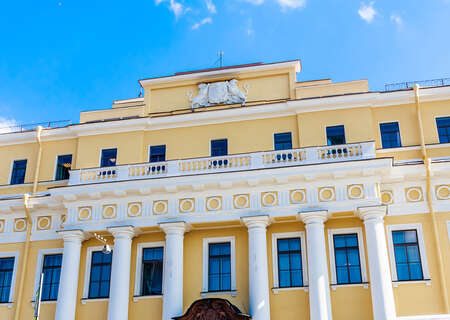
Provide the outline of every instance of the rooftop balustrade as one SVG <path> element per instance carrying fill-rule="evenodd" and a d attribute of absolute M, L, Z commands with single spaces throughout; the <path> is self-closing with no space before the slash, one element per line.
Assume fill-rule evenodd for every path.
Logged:
<path fill-rule="evenodd" d="M 70 176 L 69 185 L 89 184 L 107 182 L 181 176 L 225 172 L 241 171 L 257 169 L 274 168 L 313 164 L 340 162 L 346 161 L 370 159 L 375 158 L 375 142 L 364 142 L 362 143 L 314 147 L 274 151 L 258 152 L 212 157 L 178 160 L 173 160 L 162 162 L 124 165 L 86 169 L 72 170 Z"/>

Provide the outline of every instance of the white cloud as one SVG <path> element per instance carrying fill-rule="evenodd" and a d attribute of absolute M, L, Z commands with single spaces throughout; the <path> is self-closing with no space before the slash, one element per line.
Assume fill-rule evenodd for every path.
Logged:
<path fill-rule="evenodd" d="M 13 119 L 8 119 L 1 117 L 0 118 L 0 134 L 4 133 L 8 133 L 14 131 L 14 128 L 12 128 L 18 125 L 18 123 Z"/>
<path fill-rule="evenodd" d="M 208 17 L 206 18 L 205 18 L 199 22 L 194 24 L 191 28 L 192 30 L 196 30 L 197 29 L 201 26 L 208 23 L 212 23 L 212 18 Z"/>
<path fill-rule="evenodd" d="M 249 36 L 254 34 L 255 30 L 254 32 L 253 26 L 253 22 L 251 18 L 249 18 L 247 22 L 246 34 Z"/>
<path fill-rule="evenodd" d="M 265 1 L 263 0 L 244 0 L 242 1 L 248 2 L 255 5 L 260 5 Z"/>
<path fill-rule="evenodd" d="M 212 0 L 205 0 L 206 5 L 209 12 L 213 14 L 217 13 L 216 6 L 214 4 Z"/>
<path fill-rule="evenodd" d="M 174 14 L 177 20 L 179 17 L 179 16 L 188 11 L 190 11 L 190 8 L 185 8 L 181 3 L 176 1 L 177 0 L 169 0 L 169 8 Z M 168 0 L 155 0 L 155 5 L 157 6 L 163 2 L 165 2 Z"/>
<path fill-rule="evenodd" d="M 395 14 L 391 14 L 390 19 L 390 20 L 394 22 L 399 26 L 401 26 L 403 24 L 403 20 L 402 19 L 399 15 Z"/>
<path fill-rule="evenodd" d="M 373 6 L 374 4 L 374 2 L 370 2 L 369 5 L 362 3 L 360 8 L 358 11 L 358 13 L 362 19 L 366 21 L 367 23 L 371 23 L 377 13 Z"/>
<path fill-rule="evenodd" d="M 305 6 L 306 2 L 306 0 L 277 0 L 278 4 L 284 9 L 296 9 Z"/>

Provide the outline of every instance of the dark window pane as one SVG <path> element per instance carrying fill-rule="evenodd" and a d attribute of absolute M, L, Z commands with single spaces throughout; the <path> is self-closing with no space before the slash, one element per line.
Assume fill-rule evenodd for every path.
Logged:
<path fill-rule="evenodd" d="M 97 251 L 92 253 L 91 269 L 89 291 L 89 298 L 107 298 L 109 295 L 109 291 L 111 271 L 112 252 L 109 254 L 105 254 L 101 251 Z"/>
<path fill-rule="evenodd" d="M 390 123 L 384 123 L 380 124 L 380 130 L 381 134 L 382 146 L 384 148 L 390 148 L 401 147 L 401 139 L 399 129 L 398 122 L 394 122 Z"/>
<path fill-rule="evenodd" d="M 281 150 L 292 149 L 292 136 L 291 132 L 286 132 L 288 133 L 276 133 L 274 136 L 274 144 L 275 150 Z"/>
<path fill-rule="evenodd" d="M 157 146 L 152 146 L 150 147 L 149 162 L 161 162 L 166 160 L 166 145 L 159 145 Z"/>
<path fill-rule="evenodd" d="M 344 235 L 334 235 L 333 237 L 335 258 L 337 280 L 337 284 L 362 283 L 359 252 L 359 248 L 357 234 L 346 234 Z"/>
<path fill-rule="evenodd" d="M 289 238 L 285 239 L 277 239 L 278 270 L 279 280 L 279 287 L 286 287 L 303 286 L 302 271 L 301 251 L 300 238 Z"/>
<path fill-rule="evenodd" d="M 228 148 L 227 139 L 222 139 L 218 140 L 212 140 L 211 143 L 211 155 L 212 157 L 219 156 L 223 156 L 228 154 Z"/>
<path fill-rule="evenodd" d="M 410 279 L 413 280 L 422 280 L 423 278 L 421 263 L 420 262 L 416 262 L 414 263 L 410 263 L 409 267 L 410 269 Z"/>
<path fill-rule="evenodd" d="M 279 239 L 278 242 L 278 251 L 280 252 L 289 251 L 289 239 Z"/>
<path fill-rule="evenodd" d="M 444 117 L 442 118 L 436 118 L 436 121 L 439 138 L 439 142 L 442 143 L 449 143 L 450 141 L 450 117 Z"/>
<path fill-rule="evenodd" d="M 25 180 L 26 168 L 27 164 L 27 160 L 16 160 L 13 162 L 13 166 L 11 176 L 10 184 L 23 184 Z"/>
<path fill-rule="evenodd" d="M 231 243 L 210 243 L 208 248 L 209 253 L 208 280 L 208 291 L 224 291 L 231 290 Z"/>
<path fill-rule="evenodd" d="M 354 266 L 356 267 L 349 267 L 349 271 L 350 283 L 360 283 L 362 282 L 360 268 L 359 266 Z"/>
<path fill-rule="evenodd" d="M 71 169 L 72 161 L 72 155 L 59 155 L 57 159 L 57 166 L 56 171 L 55 180 L 64 180 L 69 179 L 69 170 Z"/>
<path fill-rule="evenodd" d="M 340 284 L 345 284 L 349 283 L 348 272 L 347 268 L 345 267 L 338 267 L 336 268 L 337 274 L 337 283 Z"/>
<path fill-rule="evenodd" d="M 397 276 L 398 280 L 402 281 L 411 280 L 419 280 L 423 279 L 423 274 L 420 253 L 417 236 L 417 230 L 403 230 L 401 231 L 393 231 L 392 233 L 394 245 L 395 261 L 396 262 Z"/>
<path fill-rule="evenodd" d="M 56 254 L 54 255 L 45 255 L 44 260 L 42 272 L 44 273 L 43 282 L 42 301 L 50 300 L 56 300 L 59 286 L 62 257 L 62 254 Z"/>
<path fill-rule="evenodd" d="M 102 167 L 106 167 L 115 166 L 117 162 L 117 149 L 115 148 L 113 149 L 103 149 L 101 155 L 101 162 L 100 166 Z"/>
<path fill-rule="evenodd" d="M 397 274 L 398 280 L 410 280 L 408 264 L 404 263 L 404 264 L 397 263 Z"/>
<path fill-rule="evenodd" d="M 393 239 L 394 244 L 400 244 L 405 242 L 405 232 L 401 231 L 392 231 Z"/>
<path fill-rule="evenodd" d="M 344 144 L 346 143 L 344 126 L 342 125 L 338 125 L 340 126 L 334 126 L 328 127 L 326 128 L 327 140 L 327 145 L 337 145 Z"/>
<path fill-rule="evenodd" d="M 14 265 L 14 257 L 10 257 L 8 258 L 0 258 L 0 303 L 5 303 L 10 302 L 9 299 L 11 284 L 12 280 L 12 276 Z"/>

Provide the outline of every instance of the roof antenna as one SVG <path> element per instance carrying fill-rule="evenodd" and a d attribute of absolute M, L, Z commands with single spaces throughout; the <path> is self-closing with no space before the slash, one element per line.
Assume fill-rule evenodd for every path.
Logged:
<path fill-rule="evenodd" d="M 219 57 L 219 65 L 221 69 L 223 66 L 223 57 L 224 53 L 223 51 L 219 51 L 218 53 Z"/>
<path fill-rule="evenodd" d="M 140 86 L 139 93 L 138 97 L 141 98 L 142 96 L 142 87 L 141 88 Z"/>

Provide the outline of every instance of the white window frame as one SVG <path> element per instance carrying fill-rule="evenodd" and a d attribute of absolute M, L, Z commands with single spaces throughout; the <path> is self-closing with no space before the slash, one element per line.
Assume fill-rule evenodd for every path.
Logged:
<path fill-rule="evenodd" d="M 8 252 L 1 252 L 0 254 L 0 258 L 14 258 L 14 264 L 12 277 L 11 281 L 10 290 L 9 301 L 4 303 L 0 303 L 0 307 L 2 305 L 7 305 L 9 309 L 10 308 L 12 307 L 14 299 L 15 287 L 15 282 L 18 268 L 19 252 L 20 251 L 12 251 Z"/>
<path fill-rule="evenodd" d="M 40 284 L 40 280 L 41 274 L 43 270 L 44 256 L 48 255 L 63 254 L 63 248 L 55 248 L 53 249 L 43 249 L 39 250 L 38 255 L 36 269 L 35 280 L 33 294 L 36 293 L 39 288 Z M 43 301 L 43 303 L 56 303 L 56 301 Z M 33 295 L 33 302 L 35 298 Z"/>
<path fill-rule="evenodd" d="M 423 280 L 400 281 L 401 283 L 422 282 L 429 282 L 431 278 L 430 277 L 428 266 L 424 240 L 422 227 L 422 223 L 416 223 L 414 224 L 404 224 L 388 225 L 386 226 L 388 246 L 389 250 L 389 255 L 391 268 L 392 280 L 398 284 L 398 279 L 396 267 L 395 253 L 394 250 L 392 234 L 393 231 L 397 231 L 410 230 L 415 229 L 417 233 L 418 243 L 421 260 L 422 271 L 423 275 Z"/>
<path fill-rule="evenodd" d="M 230 293 L 235 297 L 236 287 L 236 265 L 235 238 L 233 235 L 228 237 L 221 237 L 207 238 L 203 238 L 203 269 L 202 293 L 201 293 L 204 298 L 207 294 L 211 295 L 224 294 Z M 213 292 L 208 292 L 208 276 L 209 272 L 208 268 L 209 256 L 209 244 L 220 243 L 225 243 L 230 242 L 230 256 L 231 278 L 231 291 Z"/>
<path fill-rule="evenodd" d="M 305 232 L 301 231 L 297 232 L 276 233 L 272 234 L 272 255 L 273 263 L 272 261 L 273 269 L 273 285 L 275 290 L 287 290 L 295 288 L 307 288 L 309 283 L 308 278 L 308 272 L 307 257 Z M 279 286 L 278 253 L 277 239 L 284 239 L 288 238 L 300 238 L 302 266 L 303 287 L 294 287 L 280 288 Z"/>
<path fill-rule="evenodd" d="M 165 281 L 164 280 L 165 274 L 164 265 L 165 267 L 164 261 L 166 253 L 165 250 L 165 242 L 147 242 L 143 243 L 138 243 L 137 248 L 135 278 L 135 284 L 134 295 L 133 300 L 135 301 L 140 298 L 144 298 L 161 297 L 164 292 L 164 285 Z M 142 271 L 142 267 L 143 263 L 142 262 L 143 250 L 147 248 L 156 248 L 159 247 L 163 247 L 163 266 L 162 295 L 147 295 L 145 296 L 141 295 L 142 285 L 142 278 L 143 276 Z"/>
<path fill-rule="evenodd" d="M 332 289 L 338 286 L 364 286 L 366 289 L 368 286 L 368 282 L 366 262 L 365 254 L 364 249 L 364 242 L 363 233 L 361 228 L 357 227 L 358 228 L 347 228 L 329 229 L 328 232 L 329 254 L 330 263 L 331 283 Z M 360 265 L 361 277 L 362 283 L 358 283 L 338 284 L 337 281 L 334 244 L 334 235 L 341 235 L 344 234 L 357 234 Z"/>
<path fill-rule="evenodd" d="M 92 255 L 94 251 L 102 251 L 103 247 L 104 246 L 95 246 L 87 248 L 86 259 L 85 275 L 84 279 L 83 294 L 82 303 L 84 304 L 86 300 L 92 300 L 96 301 L 109 300 L 109 296 L 108 298 L 91 298 L 93 299 L 88 298 L 89 293 L 90 277 L 91 271 Z M 113 250 L 113 246 L 111 246 L 111 250 Z M 112 269 L 111 272 L 112 274 Z"/>

